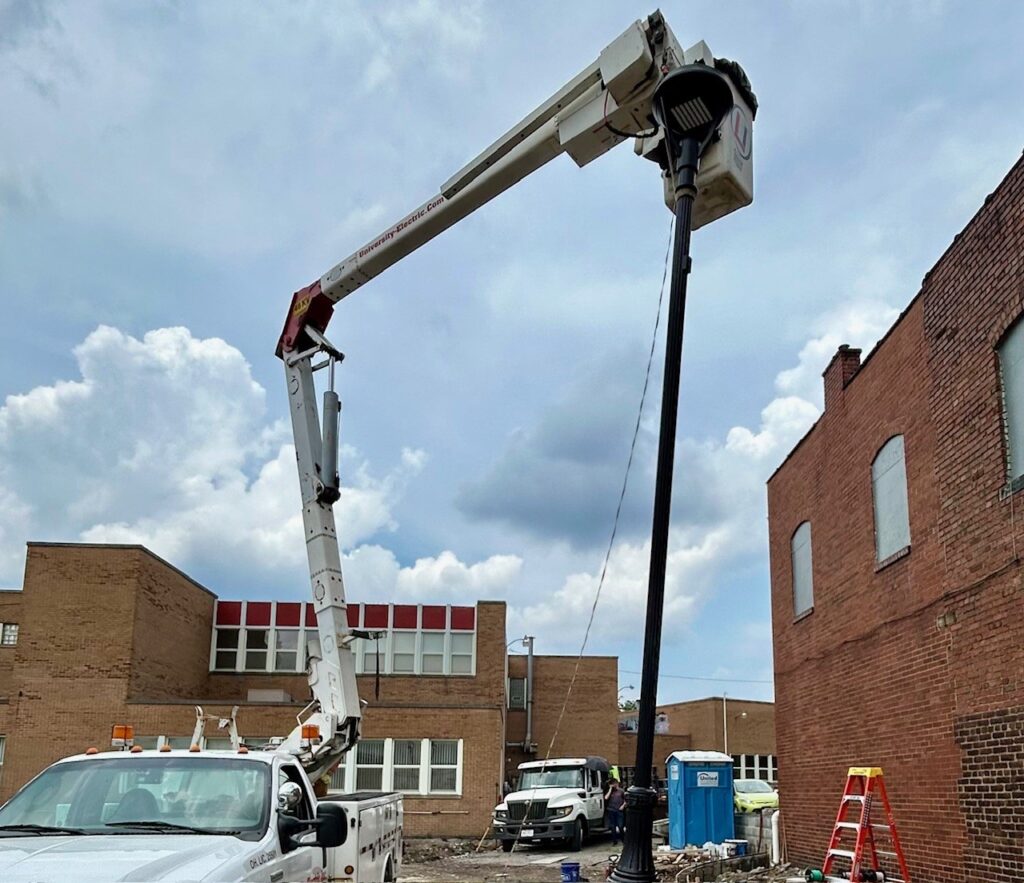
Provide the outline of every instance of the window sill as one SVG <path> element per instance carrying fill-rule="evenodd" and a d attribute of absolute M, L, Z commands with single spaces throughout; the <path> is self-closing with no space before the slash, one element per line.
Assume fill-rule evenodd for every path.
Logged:
<path fill-rule="evenodd" d="M 794 624 L 798 623 L 807 618 L 814 612 L 814 606 L 812 606 L 803 611 L 795 616 L 792 621 Z"/>
<path fill-rule="evenodd" d="M 873 572 L 877 573 L 903 559 L 910 555 L 911 549 L 911 545 L 907 545 L 876 564 Z"/>

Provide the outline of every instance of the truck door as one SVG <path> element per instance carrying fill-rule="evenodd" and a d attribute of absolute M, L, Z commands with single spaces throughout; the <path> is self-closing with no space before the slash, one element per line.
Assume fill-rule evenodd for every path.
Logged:
<path fill-rule="evenodd" d="M 585 769 L 587 797 L 586 801 L 588 818 L 592 829 L 596 827 L 603 827 L 604 821 L 604 802 L 600 771 L 593 769 Z"/>
<path fill-rule="evenodd" d="M 319 874 L 327 875 L 322 863 L 322 849 L 314 846 L 301 846 L 291 849 L 282 841 L 277 860 L 273 862 L 270 870 L 269 883 L 316 879 L 320 879 Z M 303 796 L 297 807 L 288 813 L 302 819 L 311 819 L 316 817 L 304 778 L 296 766 L 285 763 L 279 768 L 275 791 L 275 804 L 277 792 L 284 783 L 293 782 L 301 788 Z M 308 833 L 313 834 L 316 830 L 311 827 Z M 277 816 L 275 812 L 275 824 Z"/>

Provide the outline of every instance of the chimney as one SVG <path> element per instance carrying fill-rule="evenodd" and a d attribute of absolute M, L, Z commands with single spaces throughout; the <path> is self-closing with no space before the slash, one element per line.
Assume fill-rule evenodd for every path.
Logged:
<path fill-rule="evenodd" d="M 838 349 L 823 374 L 824 382 L 824 405 L 827 412 L 836 403 L 841 400 L 844 389 L 860 368 L 861 348 L 852 348 L 846 344 L 842 344 Z"/>

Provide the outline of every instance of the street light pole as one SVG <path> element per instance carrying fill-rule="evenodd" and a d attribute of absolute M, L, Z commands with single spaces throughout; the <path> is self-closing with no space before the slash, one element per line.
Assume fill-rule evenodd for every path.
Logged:
<path fill-rule="evenodd" d="M 689 256 L 693 204 L 697 194 L 696 181 L 701 152 L 733 104 L 732 91 L 724 76 L 706 65 L 696 64 L 679 68 L 661 82 L 654 98 L 654 116 L 664 130 L 667 166 L 675 190 L 675 224 L 654 506 L 634 782 L 626 793 L 624 849 L 610 879 L 619 883 L 651 883 L 656 880 L 651 843 L 656 790 L 652 786 L 653 750 L 665 583 L 687 282 L 691 261 Z"/>
<path fill-rule="evenodd" d="M 723 723 L 723 753 L 728 754 L 728 733 L 727 710 L 727 693 L 723 691 L 722 703 Z"/>

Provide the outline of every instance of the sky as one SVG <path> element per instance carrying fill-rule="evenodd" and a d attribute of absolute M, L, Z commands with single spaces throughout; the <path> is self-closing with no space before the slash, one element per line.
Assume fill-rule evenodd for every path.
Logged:
<path fill-rule="evenodd" d="M 309 590 L 283 372 L 273 352 L 291 295 L 429 197 L 458 169 L 589 63 L 652 3 L 562 0 L 561 4 L 448 0 L 222 3 L 0 0 L 0 426 L 0 586 L 21 586 L 26 541 L 141 542 L 225 598 L 304 600 Z M 661 7 L 684 47 L 701 40 L 744 66 L 761 103 L 754 129 L 755 203 L 695 233 L 684 353 L 659 702 L 717 695 L 770 700 L 772 675 L 765 481 L 821 412 L 821 372 L 840 342 L 870 348 L 919 289 L 921 278 L 1021 154 L 1024 5 L 1013 2 L 798 0 L 770 2 L 693 1 Z M 535 634 L 537 653 L 579 653 L 602 568 L 641 394 L 671 228 L 656 168 L 623 145 L 581 170 L 561 156 L 339 304 L 329 334 L 342 351 L 342 497 L 336 507 L 350 601 L 471 604 L 482 598 L 509 602 L 508 638 Z M 664 331 L 662 324 L 632 472 L 587 652 L 618 655 L 624 698 L 639 685 Z"/>

